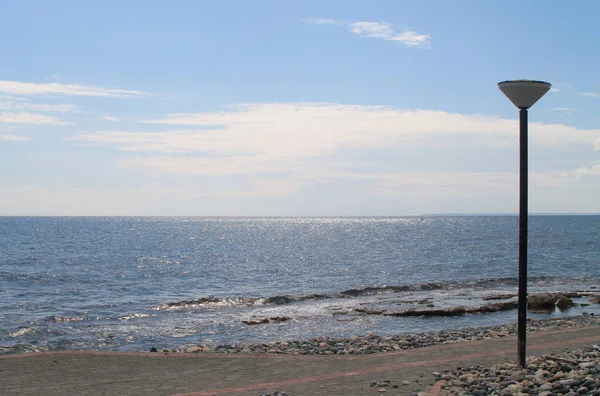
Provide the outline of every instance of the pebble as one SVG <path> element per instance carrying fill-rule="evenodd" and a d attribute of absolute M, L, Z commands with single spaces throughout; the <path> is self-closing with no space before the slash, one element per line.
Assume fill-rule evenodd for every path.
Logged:
<path fill-rule="evenodd" d="M 277 341 L 273 342 L 241 345 L 188 345 L 173 349 L 172 352 L 259 354 L 320 355 L 358 355 L 388 352 L 431 346 L 437 344 L 450 344 L 474 340 L 481 340 L 516 335 L 516 323 L 507 325 L 476 328 L 465 328 L 414 334 L 406 334 L 382 337 L 371 333 L 363 336 L 353 336 L 348 338 L 319 336 L 313 339 Z M 600 324 L 600 319 L 593 315 L 582 315 L 565 319 L 546 319 L 527 322 L 527 332 L 533 332 L 546 331 Z"/>
<path fill-rule="evenodd" d="M 490 367 L 476 366 L 460 368 L 455 371 L 444 386 L 441 395 L 516 395 L 532 395 L 547 396 L 560 394 L 579 395 L 593 395 L 600 396 L 600 348 L 593 347 L 555 355 L 549 355 L 538 357 L 530 357 L 527 361 L 527 369 L 521 370 L 515 364 L 507 363 L 496 364 Z M 472 378 L 472 382 L 460 380 L 461 378 Z"/>

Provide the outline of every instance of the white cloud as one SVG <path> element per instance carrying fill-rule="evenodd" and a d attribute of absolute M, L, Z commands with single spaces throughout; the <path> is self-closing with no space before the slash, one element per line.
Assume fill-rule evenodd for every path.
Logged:
<path fill-rule="evenodd" d="M 362 21 L 350 24 L 350 31 L 363 37 L 387 39 L 393 36 L 394 32 L 392 28 L 390 23 L 382 22 L 376 22 Z"/>
<path fill-rule="evenodd" d="M 4 110 L 5 111 L 35 111 L 46 112 L 69 113 L 74 113 L 79 112 L 78 106 L 71 104 L 40 104 L 32 103 L 25 101 L 17 101 L 15 102 L 7 100 L 0 100 L 0 111 Z"/>
<path fill-rule="evenodd" d="M 400 33 L 395 30 L 390 23 L 384 22 L 361 21 L 350 24 L 350 31 L 362 37 L 373 38 L 391 41 L 397 41 L 407 46 L 426 48 L 430 47 L 431 41 L 431 36 L 426 34 L 419 34 L 411 30 L 407 29 Z"/>
<path fill-rule="evenodd" d="M 351 153 L 381 150 L 404 152 L 418 148 L 454 150 L 458 148 L 478 150 L 482 147 L 504 147 L 515 145 L 518 132 L 517 121 L 482 115 L 471 115 L 423 110 L 402 110 L 381 106 L 359 106 L 328 103 L 268 103 L 242 105 L 218 112 L 171 114 L 164 118 L 144 121 L 153 124 L 200 126 L 196 130 L 178 129 L 156 132 L 108 130 L 77 135 L 70 139 L 86 145 L 103 145 L 140 156 L 121 159 L 120 165 L 165 173 L 192 175 L 245 175 L 278 172 L 288 172 L 300 177 L 321 172 L 325 175 L 338 174 L 365 167 Z M 589 147 L 600 135 L 600 130 L 584 130 L 558 124 L 530 123 L 531 144 L 543 147 L 561 147 L 567 144 L 576 144 Z"/>
<path fill-rule="evenodd" d="M 0 94 L 0 100 L 3 101 L 26 101 L 27 99 L 25 98 L 13 96 Z"/>
<path fill-rule="evenodd" d="M 4 134 L 0 133 L 0 141 L 28 141 L 32 139 L 25 137 L 14 135 Z"/>
<path fill-rule="evenodd" d="M 431 36 L 427 34 L 421 34 L 409 29 L 405 29 L 401 32 L 394 29 L 393 25 L 387 22 L 361 21 L 350 23 L 346 23 L 331 19 L 316 18 L 305 20 L 307 23 L 326 25 L 327 24 L 334 24 L 347 25 L 351 33 L 357 34 L 362 37 L 379 39 L 389 41 L 394 41 L 399 42 L 406 46 L 412 47 L 427 48 L 431 47 Z"/>
<path fill-rule="evenodd" d="M 592 92 L 580 92 L 579 95 L 591 98 L 600 98 L 600 93 Z"/>
<path fill-rule="evenodd" d="M 570 114 L 584 111 L 581 109 L 572 108 L 562 107 L 554 107 L 556 108 L 552 108 L 551 111 L 558 111 L 563 112 L 566 114 L 570 115 Z"/>
<path fill-rule="evenodd" d="M 150 94 L 145 92 L 115 88 L 104 88 L 76 84 L 46 83 L 37 83 L 0 80 L 0 92 L 10 95 L 32 96 L 45 95 L 85 96 L 93 97 L 128 98 L 149 96 Z"/>
<path fill-rule="evenodd" d="M 120 119 L 116 117 L 107 115 L 105 116 L 102 117 L 102 118 L 107 121 L 114 122 L 118 122 Z"/>
<path fill-rule="evenodd" d="M 0 123 L 11 124 L 18 124 L 41 125 L 66 125 L 71 123 L 59 119 L 55 117 L 39 114 L 27 112 L 0 112 Z"/>
<path fill-rule="evenodd" d="M 552 92 L 556 92 L 555 93 L 562 91 L 558 88 L 553 87 L 549 90 Z"/>
<path fill-rule="evenodd" d="M 338 24 L 340 24 L 343 22 L 334 19 L 328 18 L 308 18 L 303 21 L 311 24 L 324 25 Z"/>
<path fill-rule="evenodd" d="M 587 176 L 600 176 L 600 164 L 591 167 L 585 166 L 580 167 L 576 172 L 576 176 L 577 178 L 581 178 Z"/>
<path fill-rule="evenodd" d="M 600 152 L 600 138 L 598 139 L 597 139 L 594 146 L 593 151 L 598 152 Z"/>

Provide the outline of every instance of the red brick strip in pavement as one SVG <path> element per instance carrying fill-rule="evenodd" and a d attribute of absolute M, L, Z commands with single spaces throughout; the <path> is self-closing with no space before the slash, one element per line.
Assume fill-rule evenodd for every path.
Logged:
<path fill-rule="evenodd" d="M 192 393 L 178 394 L 173 396 L 210 396 L 214 395 L 274 388 L 284 388 L 293 385 L 311 382 L 321 381 L 366 374 L 404 369 L 411 367 L 427 366 L 432 364 L 449 363 L 469 359 L 473 359 L 489 357 L 494 357 L 514 352 L 514 348 L 503 349 L 452 357 L 394 364 L 377 366 L 368 368 L 322 375 L 305 377 L 282 381 L 255 384 L 244 386 L 215 389 Z M 529 347 L 528 350 L 555 347 L 561 347 L 576 343 L 594 342 L 600 340 L 600 335 L 598 336 L 579 338 L 574 340 L 560 341 Z M 437 392 L 429 394 L 437 395 Z M 459 344 L 452 344 L 458 346 L 462 346 Z"/>
<path fill-rule="evenodd" d="M 433 388 L 429 391 L 428 396 L 437 396 L 440 392 L 441 391 L 443 386 L 446 382 L 446 380 L 440 380 L 435 384 Z"/>

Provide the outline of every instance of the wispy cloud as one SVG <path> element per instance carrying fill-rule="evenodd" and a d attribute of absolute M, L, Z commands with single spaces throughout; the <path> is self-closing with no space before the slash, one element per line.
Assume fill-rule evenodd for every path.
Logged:
<path fill-rule="evenodd" d="M 107 115 L 106 115 L 102 117 L 104 120 L 111 122 L 116 122 L 120 121 L 120 119 L 116 117 Z"/>
<path fill-rule="evenodd" d="M 570 114 L 584 111 L 581 109 L 572 108 L 562 107 L 554 107 L 556 108 L 552 108 L 551 111 L 556 111 L 563 112 L 566 114 L 570 115 Z"/>
<path fill-rule="evenodd" d="M 552 92 L 556 92 L 555 93 L 562 91 L 558 88 L 553 87 L 549 90 Z"/>
<path fill-rule="evenodd" d="M 583 166 L 578 169 L 577 168 L 576 174 L 577 178 L 580 178 L 588 176 L 600 176 L 600 164 L 589 167 L 587 166 Z"/>
<path fill-rule="evenodd" d="M 592 92 L 580 92 L 579 95 L 591 98 L 600 98 L 600 93 Z"/>
<path fill-rule="evenodd" d="M 31 140 L 30 138 L 21 136 L 6 134 L 4 134 L 0 133 L 0 141 L 27 141 Z"/>
<path fill-rule="evenodd" d="M 43 125 L 66 125 L 70 123 L 57 118 L 56 117 L 39 114 L 28 112 L 0 112 L 0 123 L 9 124 Z"/>
<path fill-rule="evenodd" d="M 344 24 L 341 21 L 329 18 L 307 18 L 303 20 L 303 21 L 307 23 L 321 25 Z"/>
<path fill-rule="evenodd" d="M 426 48 L 430 46 L 431 42 L 431 36 L 426 34 L 419 34 L 411 30 L 405 30 L 400 33 L 395 30 L 390 23 L 384 22 L 361 21 L 350 24 L 350 31 L 362 37 L 373 38 L 391 41 L 397 41 L 407 46 L 412 46 Z"/>
<path fill-rule="evenodd" d="M 431 48 L 431 36 L 428 34 L 420 34 L 410 29 L 405 29 L 401 31 L 394 28 L 392 24 L 387 22 L 367 21 L 360 21 L 349 23 L 339 21 L 332 19 L 313 18 L 313 19 L 304 20 L 309 23 L 323 25 L 332 24 L 343 25 L 347 26 L 350 32 L 366 38 L 372 38 L 381 40 L 398 42 L 408 47 Z"/>
<path fill-rule="evenodd" d="M 25 101 L 18 101 L 0 100 L 0 111 L 36 111 L 50 113 L 75 113 L 80 111 L 77 105 L 71 104 L 42 104 L 32 103 Z"/>
<path fill-rule="evenodd" d="M 402 110 L 381 106 L 359 106 L 330 103 L 269 103 L 242 105 L 218 112 L 171 114 L 164 118 L 143 121 L 154 125 L 199 126 L 198 130 L 176 129 L 158 132 L 136 132 L 112 130 L 76 135 L 72 139 L 86 145 L 101 145 L 140 155 L 122 160 L 120 165 L 162 172 L 195 175 L 225 175 L 288 172 L 298 175 L 310 172 L 342 173 L 362 165 L 355 160 L 349 161 L 348 153 L 384 150 L 400 151 L 421 146 L 424 150 L 443 146 L 452 151 L 453 142 L 459 142 L 463 149 L 468 146 L 506 147 L 513 145 L 517 121 L 488 116 L 472 115 L 423 110 Z M 563 125 L 532 123 L 530 127 L 532 143 L 544 147 L 559 146 L 567 144 L 591 145 L 600 135 L 600 130 L 583 130 Z"/>
<path fill-rule="evenodd" d="M 151 94 L 145 92 L 139 91 L 116 88 L 106 88 L 74 84 L 48 83 L 38 83 L 0 80 L 0 92 L 10 95 L 32 96 L 51 95 L 76 96 L 97 97 L 120 98 L 129 98 L 150 96 Z"/>

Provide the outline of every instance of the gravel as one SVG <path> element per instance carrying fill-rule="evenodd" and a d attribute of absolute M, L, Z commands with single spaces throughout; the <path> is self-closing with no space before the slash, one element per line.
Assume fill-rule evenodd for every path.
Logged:
<path fill-rule="evenodd" d="M 397 351 L 430 346 L 437 344 L 449 344 L 477 340 L 481 340 L 516 335 L 516 323 L 507 325 L 476 328 L 466 328 L 414 334 L 406 334 L 384 337 L 373 334 L 343 338 L 322 336 L 306 340 L 290 340 L 256 344 L 234 345 L 218 345 L 192 344 L 171 350 L 171 352 L 204 353 L 268 354 L 307 355 L 358 355 Z M 529 333 L 562 329 L 600 324 L 600 318 L 591 314 L 586 314 L 575 317 L 557 319 L 529 320 L 527 329 Z"/>
<path fill-rule="evenodd" d="M 600 346 L 594 344 L 593 347 L 555 355 L 549 355 L 528 358 L 526 368 L 520 370 L 515 363 L 501 363 L 490 367 L 476 366 L 461 368 L 451 372 L 446 372 L 438 377 L 447 381 L 439 396 L 460 395 L 471 395 L 475 396 L 494 395 L 506 396 L 511 395 L 537 395 L 541 396 L 560 395 L 600 395 Z"/>

